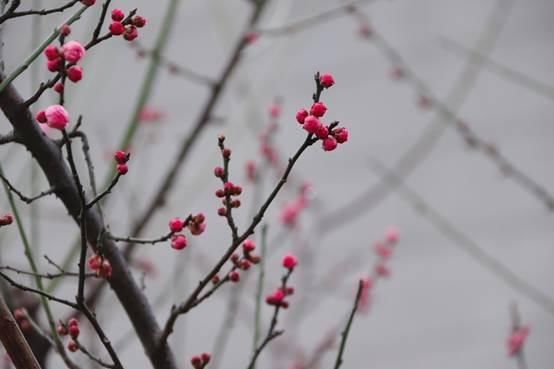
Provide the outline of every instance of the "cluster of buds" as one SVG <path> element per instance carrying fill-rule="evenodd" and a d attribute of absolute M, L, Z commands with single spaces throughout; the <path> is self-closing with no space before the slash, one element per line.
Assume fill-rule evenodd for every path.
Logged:
<path fill-rule="evenodd" d="M 254 250 L 256 249 L 256 244 L 251 239 L 246 239 L 242 245 L 242 256 L 237 253 L 233 254 L 230 259 L 233 264 L 233 269 L 229 272 L 228 277 L 230 281 L 236 283 L 240 281 L 240 277 L 239 270 L 247 271 L 253 264 L 258 264 L 261 260 L 259 256 L 254 254 Z"/>
<path fill-rule="evenodd" d="M 116 169 L 118 174 L 121 175 L 125 175 L 128 171 L 128 167 L 126 163 L 130 160 L 130 154 L 131 153 L 120 150 L 118 150 L 114 155 L 114 159 L 117 164 L 116 165 Z"/>
<path fill-rule="evenodd" d="M 517 328 L 513 330 L 508 338 L 506 343 L 508 354 L 509 356 L 513 356 L 517 354 L 521 351 L 526 340 L 530 330 L 528 326 L 523 326 Z"/>
<path fill-rule="evenodd" d="M 178 217 L 173 218 L 169 222 L 169 227 L 171 234 L 171 247 L 176 250 L 181 250 L 185 248 L 188 244 L 187 238 L 182 232 L 185 227 L 188 228 L 192 235 L 199 235 L 204 232 L 206 227 L 205 216 L 202 212 L 195 215 L 191 215 L 185 220 Z"/>
<path fill-rule="evenodd" d="M 138 28 L 141 28 L 145 26 L 147 21 L 143 16 L 137 15 L 130 15 L 126 17 L 125 13 L 120 9 L 113 9 L 111 13 L 111 17 L 112 21 L 109 26 L 109 30 L 112 35 L 117 36 L 123 35 L 124 39 L 128 41 L 132 41 L 138 37 Z"/>
<path fill-rule="evenodd" d="M 40 110 L 35 117 L 38 123 L 45 124 L 49 127 L 54 129 L 63 130 L 69 123 L 69 115 L 65 108 L 61 105 L 56 104 L 48 107 L 44 110 Z"/>
<path fill-rule="evenodd" d="M 287 287 L 283 288 L 281 287 L 274 290 L 272 294 L 266 296 L 265 300 L 268 305 L 279 306 L 285 309 L 289 307 L 289 302 L 285 300 L 286 297 L 291 295 L 295 292 L 293 287 Z"/>
<path fill-rule="evenodd" d="M 285 300 L 287 296 L 291 296 L 294 292 L 294 288 L 287 286 L 288 277 L 292 273 L 298 262 L 297 258 L 292 254 L 289 253 L 283 256 L 282 261 L 282 266 L 289 271 L 288 272 L 287 275 L 283 278 L 281 287 L 277 288 L 270 294 L 266 296 L 265 300 L 267 304 L 278 307 L 285 308 L 285 309 L 289 307 L 289 302 Z"/>
<path fill-rule="evenodd" d="M 30 329 L 31 325 L 28 319 L 28 314 L 26 309 L 24 308 L 15 308 L 13 312 L 13 316 L 22 331 L 26 331 Z"/>
<path fill-rule="evenodd" d="M 71 338 L 67 345 L 68 350 L 71 352 L 75 352 L 78 350 L 78 346 L 76 342 L 74 342 L 78 339 L 80 332 L 79 324 L 76 318 L 71 318 L 66 325 L 62 323 L 59 324 L 57 328 L 57 332 L 59 336 L 64 336 L 69 335 Z"/>
<path fill-rule="evenodd" d="M 112 274 L 112 268 L 111 263 L 107 259 L 100 255 L 94 254 L 89 258 L 87 263 L 89 268 L 94 271 L 99 278 L 110 278 Z"/>
<path fill-rule="evenodd" d="M 375 267 L 375 274 L 379 277 L 388 277 L 390 274 L 390 270 L 386 264 L 388 260 L 391 256 L 393 252 L 393 246 L 397 243 L 399 238 L 399 234 L 397 229 L 392 227 L 385 231 L 384 239 L 377 241 L 374 245 L 375 251 L 379 259 Z"/>
<path fill-rule="evenodd" d="M 298 123 L 302 125 L 304 130 L 313 135 L 322 141 L 322 147 L 324 151 L 334 151 L 338 145 L 348 141 L 348 130 L 343 127 L 336 127 L 337 123 L 333 123 L 329 125 L 325 125 L 320 119 L 324 116 L 327 111 L 326 105 L 319 101 L 314 102 L 309 111 L 305 109 L 300 109 L 296 114 L 296 119 Z M 316 75 L 316 80 L 318 91 L 332 87 L 334 84 L 334 78 L 329 74 Z"/>
<path fill-rule="evenodd" d="M 13 216 L 10 214 L 5 214 L 1 216 L 0 217 L 0 227 L 12 224 L 13 222 Z"/>
<path fill-rule="evenodd" d="M 199 355 L 195 355 L 192 357 L 190 362 L 194 369 L 201 369 L 205 367 L 209 362 L 211 358 L 211 357 L 209 353 L 203 352 L 205 353 L 203 353 Z"/>
<path fill-rule="evenodd" d="M 227 204 L 232 208 L 236 208 L 240 207 L 241 203 L 240 199 L 236 198 L 241 195 L 242 191 L 242 187 L 234 184 L 229 181 L 223 182 L 223 188 L 216 190 L 215 194 L 218 198 L 222 198 L 222 202 L 224 206 L 218 209 L 218 215 L 222 216 L 226 216 L 227 212 L 226 208 Z M 214 171 L 215 175 L 221 178 L 224 169 L 220 167 L 216 167 Z M 221 172 L 221 176 L 219 175 Z"/>
<path fill-rule="evenodd" d="M 45 48 L 44 53 L 47 60 L 47 69 L 51 72 L 58 72 L 63 71 L 67 79 L 75 83 L 79 82 L 83 77 L 83 68 L 77 64 L 86 54 L 85 48 L 77 41 L 70 41 L 57 48 L 55 45 L 50 45 Z M 60 28 L 60 33 L 64 36 L 68 35 L 71 32 L 69 26 L 65 25 Z M 62 93 L 64 89 L 64 85 L 60 82 L 54 85 L 54 90 L 59 93 Z M 66 68 L 66 62 L 70 64 Z"/>

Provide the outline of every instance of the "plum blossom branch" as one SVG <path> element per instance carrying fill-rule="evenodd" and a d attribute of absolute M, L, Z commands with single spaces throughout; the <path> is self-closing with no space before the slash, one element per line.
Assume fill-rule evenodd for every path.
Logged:
<path fill-rule="evenodd" d="M 42 15 L 42 16 L 64 11 L 72 7 L 80 1 L 78 0 L 72 0 L 67 3 L 61 6 L 56 8 L 36 10 L 30 10 L 15 12 L 17 11 L 10 11 L 10 9 L 0 17 L 0 25 L 4 22 L 9 19 L 26 16 L 33 15 Z M 20 1 L 15 1 L 11 5 L 16 4 Z"/>
<path fill-rule="evenodd" d="M 550 210 L 554 210 L 554 198 L 546 188 L 536 182 L 510 161 L 492 144 L 482 139 L 443 102 L 434 96 L 428 87 L 408 66 L 402 57 L 389 43 L 381 34 L 374 29 L 370 29 L 365 38 L 368 42 L 373 42 L 376 46 L 391 63 L 394 66 L 399 78 L 409 81 L 420 96 L 420 103 L 425 107 L 431 107 L 436 109 L 441 115 L 445 117 L 445 122 L 453 125 L 466 143 L 471 148 L 479 151 L 495 164 L 506 176 L 512 179 L 519 185 L 537 198 Z M 352 13 L 361 18 L 361 22 L 366 22 L 368 18 L 355 8 Z"/>
<path fill-rule="evenodd" d="M 63 25 L 70 25 L 79 19 L 88 7 L 89 6 L 84 5 L 75 13 L 64 22 L 51 33 L 50 36 L 45 39 L 42 44 L 40 44 L 24 62 L 11 73 L 7 76 L 3 77 L 0 83 L 0 93 L 13 81 L 27 69 L 30 65 L 46 48 L 51 42 L 53 42 L 60 33 L 60 30 Z"/>
<path fill-rule="evenodd" d="M 9 181 L 4 175 L 2 171 L 0 169 L 0 179 L 3 181 L 10 191 L 17 195 L 20 200 L 28 204 L 32 203 L 34 201 L 44 197 L 55 193 L 56 189 L 53 188 L 48 190 L 43 191 L 37 195 L 30 197 L 28 197 L 24 195 L 12 185 Z"/>
<path fill-rule="evenodd" d="M 358 308 L 364 286 L 364 283 L 361 279 L 358 284 L 358 287 L 355 299 L 348 320 L 344 329 L 341 335 L 342 336 L 340 345 L 336 360 L 334 365 L 334 369 L 339 369 L 343 362 L 343 356 L 348 336 L 353 322 L 354 316 Z"/>
<path fill-rule="evenodd" d="M 254 30 L 261 35 L 274 37 L 277 36 L 283 36 L 291 34 L 316 26 L 323 24 L 349 13 L 353 6 L 360 6 L 365 4 L 363 3 L 372 3 L 378 0 L 354 0 L 331 9 L 323 11 L 290 23 L 283 26 L 272 28 L 264 28 Z"/>
<path fill-rule="evenodd" d="M 18 274 L 30 276 L 37 277 L 45 279 L 54 279 L 64 277 L 78 277 L 80 274 L 73 272 L 68 272 L 62 271 L 58 273 L 34 273 L 36 272 L 22 270 L 14 267 L 8 266 L 0 266 L 0 270 L 6 270 L 14 272 Z M 95 274 L 87 273 L 85 276 L 86 278 L 91 277 L 95 277 Z"/>
<path fill-rule="evenodd" d="M 68 300 L 62 299 L 42 291 L 42 290 L 26 286 L 17 282 L 4 273 L 0 271 L 0 276 L 11 285 L 16 288 L 20 289 L 20 290 L 36 294 L 45 298 L 49 300 L 65 305 L 74 309 L 78 309 L 78 305 Z"/>
<path fill-rule="evenodd" d="M 294 266 L 291 266 L 281 280 L 281 287 L 277 290 L 282 292 L 279 294 L 280 298 L 276 298 L 275 294 L 268 297 L 267 301 L 270 302 L 269 298 L 274 298 L 277 300 L 271 303 L 274 305 L 274 310 L 268 330 L 264 338 L 254 351 L 251 359 L 247 368 L 250 369 L 254 369 L 259 356 L 263 350 L 270 342 L 284 333 L 284 331 L 276 329 L 278 322 L 279 313 L 283 307 L 289 306 L 282 300 L 288 289 L 287 283 L 291 275 L 294 270 Z"/>
<path fill-rule="evenodd" d="M 178 64 L 170 60 L 166 57 L 157 53 L 155 49 L 148 49 L 144 47 L 137 41 L 130 44 L 131 47 L 136 50 L 136 52 L 139 57 L 148 56 L 152 58 L 158 58 L 159 64 L 167 69 L 168 72 L 173 75 L 181 76 L 186 79 L 204 86 L 213 87 L 216 82 L 213 78 L 203 75 L 188 68 Z"/>
<path fill-rule="evenodd" d="M 377 160 L 373 159 L 371 163 L 372 169 L 383 176 L 383 180 L 390 184 L 400 196 L 404 200 L 433 225 L 443 234 L 451 240 L 453 245 L 465 251 L 469 256 L 515 291 L 526 297 L 542 308 L 547 313 L 554 315 L 554 300 L 540 290 L 523 279 L 508 267 L 488 253 L 478 244 L 472 239 L 458 229 L 440 213 L 435 209 L 430 206 L 428 202 L 407 185 L 395 172 L 387 168 Z"/>
<path fill-rule="evenodd" d="M 102 360 L 94 355 L 83 346 L 78 340 L 74 340 L 74 341 L 79 351 L 80 351 L 91 360 L 96 363 L 102 367 L 110 369 L 116 368 L 117 367 L 113 364 L 107 363 Z"/>
<path fill-rule="evenodd" d="M 506 79 L 521 86 L 550 99 L 554 101 L 554 87 L 542 81 L 535 79 L 528 75 L 519 71 L 509 67 L 476 50 L 470 49 L 451 39 L 442 36 L 439 43 L 447 49 L 468 57 L 477 57 L 489 70 Z"/>
<path fill-rule="evenodd" d="M 393 189 L 388 181 L 381 181 L 369 187 L 339 208 L 320 217 L 317 222 L 317 231 L 321 234 L 333 231 L 371 210 L 391 193 Z M 400 157 L 395 166 L 395 172 L 404 177 L 409 176 L 429 155 L 445 131 L 448 124 L 445 117 L 439 116 L 430 122 L 425 129 Z M 485 23 L 485 27 L 480 34 L 477 48 L 483 54 L 487 54 L 493 47 L 511 11 L 514 1 L 497 0 Z M 472 58 L 466 64 L 445 101 L 446 105 L 450 107 L 451 111 L 457 114 L 474 86 L 480 71 L 481 63 Z"/>

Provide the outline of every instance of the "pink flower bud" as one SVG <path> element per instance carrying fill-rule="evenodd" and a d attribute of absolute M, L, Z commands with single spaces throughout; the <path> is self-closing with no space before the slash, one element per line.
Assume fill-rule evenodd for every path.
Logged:
<path fill-rule="evenodd" d="M 294 255 L 290 254 L 286 254 L 282 259 L 282 266 L 290 270 L 294 269 L 294 268 L 297 264 L 297 259 Z"/>
<path fill-rule="evenodd" d="M 136 26 L 132 25 L 128 25 L 125 30 L 124 37 L 124 39 L 128 41 L 132 41 L 136 38 L 138 37 L 138 30 Z"/>
<path fill-rule="evenodd" d="M 171 232 L 181 232 L 184 227 L 184 221 L 180 218 L 172 218 L 169 223 L 169 227 Z"/>
<path fill-rule="evenodd" d="M 145 26 L 147 22 L 145 17 L 139 16 L 141 15 L 137 15 L 132 18 L 132 22 L 136 27 L 141 28 Z"/>
<path fill-rule="evenodd" d="M 95 4 L 96 0 L 81 0 L 81 4 L 82 3 L 87 6 L 91 6 Z"/>
<path fill-rule="evenodd" d="M 335 82 L 333 76 L 330 74 L 321 74 L 319 80 L 321 85 L 326 88 L 329 88 L 333 86 Z"/>
<path fill-rule="evenodd" d="M 214 168 L 214 175 L 219 178 L 222 178 L 224 174 L 224 170 L 223 168 L 218 166 Z"/>
<path fill-rule="evenodd" d="M 128 171 L 128 166 L 125 164 L 117 164 L 116 166 L 116 170 L 118 174 L 123 175 L 125 175 Z"/>
<path fill-rule="evenodd" d="M 69 341 L 67 347 L 67 349 L 71 352 L 75 352 L 79 349 L 78 348 L 77 344 L 73 341 Z"/>
<path fill-rule="evenodd" d="M 316 133 L 316 136 L 320 139 L 326 139 L 328 136 L 329 135 L 328 128 L 321 124 Z"/>
<path fill-rule="evenodd" d="M 83 76 L 83 71 L 82 67 L 75 65 L 67 69 L 66 73 L 68 78 L 73 82 L 75 83 L 81 80 Z"/>
<path fill-rule="evenodd" d="M 60 82 L 59 82 L 55 84 L 53 88 L 55 92 L 59 93 L 59 94 L 63 93 L 64 89 L 64 85 Z"/>
<path fill-rule="evenodd" d="M 49 45 L 45 48 L 44 53 L 44 54 L 49 61 L 58 59 L 60 56 L 59 52 L 57 47 L 53 45 Z"/>
<path fill-rule="evenodd" d="M 125 152 L 126 151 L 119 150 L 115 152 L 114 157 L 115 161 L 120 164 L 124 164 L 129 161 L 130 158 L 130 154 Z"/>
<path fill-rule="evenodd" d="M 255 250 L 256 246 L 254 242 L 252 240 L 248 239 L 246 239 L 243 243 L 243 250 L 245 253 L 249 253 Z"/>
<path fill-rule="evenodd" d="M 113 9 L 111 13 L 111 19 L 114 21 L 120 22 L 121 21 L 125 18 L 125 14 L 121 9 L 115 8 L 117 9 Z"/>
<path fill-rule="evenodd" d="M 318 118 L 312 115 L 309 115 L 304 121 L 304 123 L 303 128 L 308 132 L 314 134 L 320 129 L 321 123 Z"/>
<path fill-rule="evenodd" d="M 333 135 L 339 144 L 341 144 L 347 141 L 348 139 L 348 131 L 346 128 L 342 127 L 333 130 Z"/>
<path fill-rule="evenodd" d="M 332 136 L 330 136 L 323 140 L 322 146 L 324 151 L 333 151 L 337 146 L 337 140 Z"/>
<path fill-rule="evenodd" d="M 319 102 L 317 102 L 313 104 L 310 110 L 310 114 L 317 117 L 322 117 L 325 113 L 327 111 L 327 107 L 323 103 Z"/>
<path fill-rule="evenodd" d="M 229 277 L 230 281 L 235 283 L 239 282 L 240 278 L 240 276 L 238 272 L 236 271 L 232 271 L 229 273 Z"/>
<path fill-rule="evenodd" d="M 204 365 L 208 364 L 211 359 L 211 355 L 208 353 L 205 352 L 201 354 L 201 358 L 203 362 Z"/>
<path fill-rule="evenodd" d="M 109 27 L 109 31 L 110 31 L 112 35 L 118 36 L 123 34 L 125 32 L 125 28 L 123 24 L 121 22 L 117 21 L 113 21 L 110 25 Z"/>
<path fill-rule="evenodd" d="M 47 69 L 51 72 L 56 72 L 60 70 L 62 65 L 63 65 L 63 60 L 60 58 L 55 58 L 57 59 L 49 60 L 47 62 Z"/>
<path fill-rule="evenodd" d="M 56 129 L 62 130 L 68 125 L 69 121 L 69 115 L 63 106 L 59 105 L 52 105 L 44 110 L 46 119 L 46 123 L 47 123 L 49 127 Z"/>
<path fill-rule="evenodd" d="M 68 328 L 68 332 L 70 336 L 74 339 L 75 339 L 79 336 L 80 332 L 78 325 L 70 325 Z"/>
<path fill-rule="evenodd" d="M 309 114 L 307 110 L 305 109 L 301 109 L 297 111 L 296 115 L 296 119 L 299 124 L 304 124 L 305 120 L 308 116 Z"/>
<path fill-rule="evenodd" d="M 188 243 L 186 237 L 182 234 L 177 234 L 173 236 L 171 242 L 171 247 L 176 250 L 180 250 L 184 249 L 187 245 Z"/>
<path fill-rule="evenodd" d="M 79 42 L 75 41 L 69 41 L 61 47 L 61 51 L 64 59 L 71 63 L 75 63 L 79 61 L 84 56 L 86 52 L 83 46 Z"/>
<path fill-rule="evenodd" d="M 36 113 L 35 118 L 39 123 L 46 123 L 47 120 L 44 109 L 40 111 Z"/>

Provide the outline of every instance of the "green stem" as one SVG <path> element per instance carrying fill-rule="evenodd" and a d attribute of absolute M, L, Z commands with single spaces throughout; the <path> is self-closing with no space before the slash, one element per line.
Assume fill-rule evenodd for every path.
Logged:
<path fill-rule="evenodd" d="M 36 58 L 43 52 L 46 47 L 54 41 L 59 34 L 61 25 L 60 27 L 55 28 L 48 38 L 45 39 L 32 53 L 27 59 L 8 76 L 0 83 L 0 93 L 12 82 L 29 67 Z M 69 19 L 62 23 L 63 26 L 65 24 L 70 25 L 79 19 L 84 12 L 89 6 L 83 6 L 73 15 Z"/>
<path fill-rule="evenodd" d="M 34 279 L 36 287 L 41 291 L 45 290 L 35 261 L 33 257 L 32 250 L 17 207 L 13 195 L 5 183 L 4 188 L 15 220 L 21 240 L 24 246 L 24 253 L 31 269 L 34 274 Z M 40 300 L 46 314 L 50 330 L 51 335 L 55 342 L 58 350 L 64 351 L 64 347 L 59 338 L 56 331 L 56 323 L 48 301 L 46 297 L 42 296 L 41 295 Z M 0 173 L 3 174 L 2 166 L 0 164 Z"/>

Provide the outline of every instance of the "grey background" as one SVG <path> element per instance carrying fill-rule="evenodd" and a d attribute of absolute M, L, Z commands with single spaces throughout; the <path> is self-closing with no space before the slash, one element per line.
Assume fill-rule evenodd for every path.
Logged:
<path fill-rule="evenodd" d="M 264 367 L 289 368 L 297 352 L 309 354 L 327 332 L 342 324 L 352 300 L 356 279 L 375 261 L 369 247 L 392 224 L 401 231 L 401 241 L 391 262 L 392 278 L 378 285 L 369 315 L 356 318 L 345 357 L 346 368 L 509 368 L 517 365 L 505 355 L 505 340 L 510 326 L 509 303 L 517 302 L 523 318 L 532 327 L 525 354 L 530 368 L 552 368 L 554 317 L 506 285 L 464 253 L 396 194 L 389 195 L 374 209 L 321 239 L 308 232 L 315 215 L 337 208 L 379 179 L 367 164 L 370 157 L 376 157 L 391 167 L 434 117 L 434 111 L 423 112 L 414 104 L 417 95 L 410 84 L 393 82 L 388 76 L 390 64 L 372 45 L 356 37 L 357 25 L 350 16 L 343 17 L 284 38 L 262 38 L 248 49 L 216 112 L 226 123 L 207 128 L 186 163 L 167 207 L 160 211 L 146 233 L 155 237 L 165 232 L 168 218 L 204 210 L 208 218 L 208 231 L 180 254 L 165 245 L 143 248 L 136 254 L 153 260 L 161 271 L 157 278 L 146 278 L 146 293 L 152 298 L 167 290 L 175 301 L 181 300 L 230 241 L 224 222 L 215 213 L 218 203 L 213 194 L 218 184 L 211 172 L 218 163 L 215 134 L 224 132 L 233 151 L 232 169 L 235 181 L 244 184 L 243 163 L 258 156 L 257 132 L 267 123 L 266 108 L 277 95 L 283 98 L 283 112 L 277 142 L 282 156 L 293 152 L 304 136 L 294 120 L 294 111 L 309 104 L 315 70 L 332 72 L 338 84 L 325 94 L 329 119 L 339 119 L 351 132 L 351 141 L 328 154 L 315 147 L 302 157 L 294 173 L 312 182 L 320 207 L 303 215 L 300 232 L 270 247 L 309 250 L 310 259 L 301 259 L 298 274 L 293 279 L 299 293 L 281 319 L 287 332 L 262 357 Z M 552 216 L 538 200 L 502 174 L 483 154 L 468 150 L 456 130 L 448 129 L 426 160 L 408 178 L 406 183 L 458 228 L 520 276 L 552 297 Z M 443 99 L 463 69 L 465 59 L 441 46 L 439 37 L 448 37 L 472 48 L 497 1 L 486 0 L 379 1 L 364 7 L 375 28 L 402 54 L 413 71 L 425 81 L 436 96 Z M 460 115 L 481 137 L 497 145 L 509 160 L 550 191 L 554 184 L 551 164 L 554 108 L 552 100 L 502 78 L 484 67 Z M 144 206 L 208 95 L 206 88 L 161 71 L 148 105 L 165 112 L 166 120 L 141 127 L 128 174 L 114 192 L 106 215 L 113 233 L 124 235 L 136 212 Z M 115 150 L 131 112 L 146 65 L 122 39 L 114 39 L 92 50 L 84 60 L 85 78 L 80 84 L 69 87 L 68 109 L 73 117 L 84 114 L 84 128 L 90 135 L 99 179 L 113 165 L 105 156 Z M 249 10 L 245 1 L 182 0 L 166 57 L 201 73 L 217 77 L 245 21 Z M 554 4 L 551 0 L 516 0 L 490 57 L 541 82 L 554 85 L 552 43 Z M 191 354 L 211 350 L 234 285 L 180 321 L 172 343 L 178 360 L 187 368 Z M 56 198 L 41 203 L 40 241 L 35 243 L 37 254 L 46 253 L 60 261 L 77 233 Z M 273 1 L 262 22 L 262 28 L 279 26 L 338 5 L 337 1 L 318 0 L 292 1 Z M 10 71 L 31 52 L 30 21 L 7 23 L 5 37 L 6 70 Z M 239 317 L 221 368 L 245 367 L 251 348 L 251 323 L 243 324 Z M 145 46 L 151 46 L 163 19 L 165 1 L 113 1 L 125 11 L 136 6 L 149 20 L 139 39 Z M 98 312 L 114 342 L 127 333 L 130 324 L 111 292 Z M 22 188 L 28 188 L 29 166 L 28 153 L 1 147 L 0 154 L 10 178 L 19 178 Z M 15 227 L 8 228 L 2 241 L 2 257 L 7 263 L 26 266 Z M 126 367 L 150 367 L 135 337 L 121 354 Z M 268 215 L 270 239 L 281 232 L 276 220 L 278 207 L 295 196 L 293 190 L 281 194 Z M 85 41 L 97 16 L 91 10 L 73 30 L 72 38 Z M 279 258 L 269 258 L 265 292 L 276 286 L 280 273 Z M 333 272 L 333 266 L 356 249 L 361 249 L 359 263 Z M 331 273 L 337 282 L 317 291 L 306 282 Z M 252 188 L 246 184 L 239 224 L 247 224 Z M 250 279 L 241 301 L 247 312 L 252 310 L 254 289 Z M 33 90 L 30 71 L 15 82 L 25 96 Z M 46 31 L 64 19 L 65 15 L 52 15 L 40 25 Z M 294 302 L 307 292 L 314 297 L 302 312 Z M 33 108 L 45 108 L 55 96 L 48 92 Z M 164 321 L 170 306 L 168 302 L 157 308 L 160 323 Z M 70 297 L 75 293 L 70 282 L 57 293 Z M 46 78 L 43 58 L 36 62 L 39 77 Z M 322 367 L 331 367 L 335 349 L 325 356 Z M 264 323 L 270 320 L 270 308 L 264 307 Z M 179 267 L 185 270 L 180 278 L 171 277 Z M 1 196 L 2 211 L 8 211 L 6 199 Z"/>

